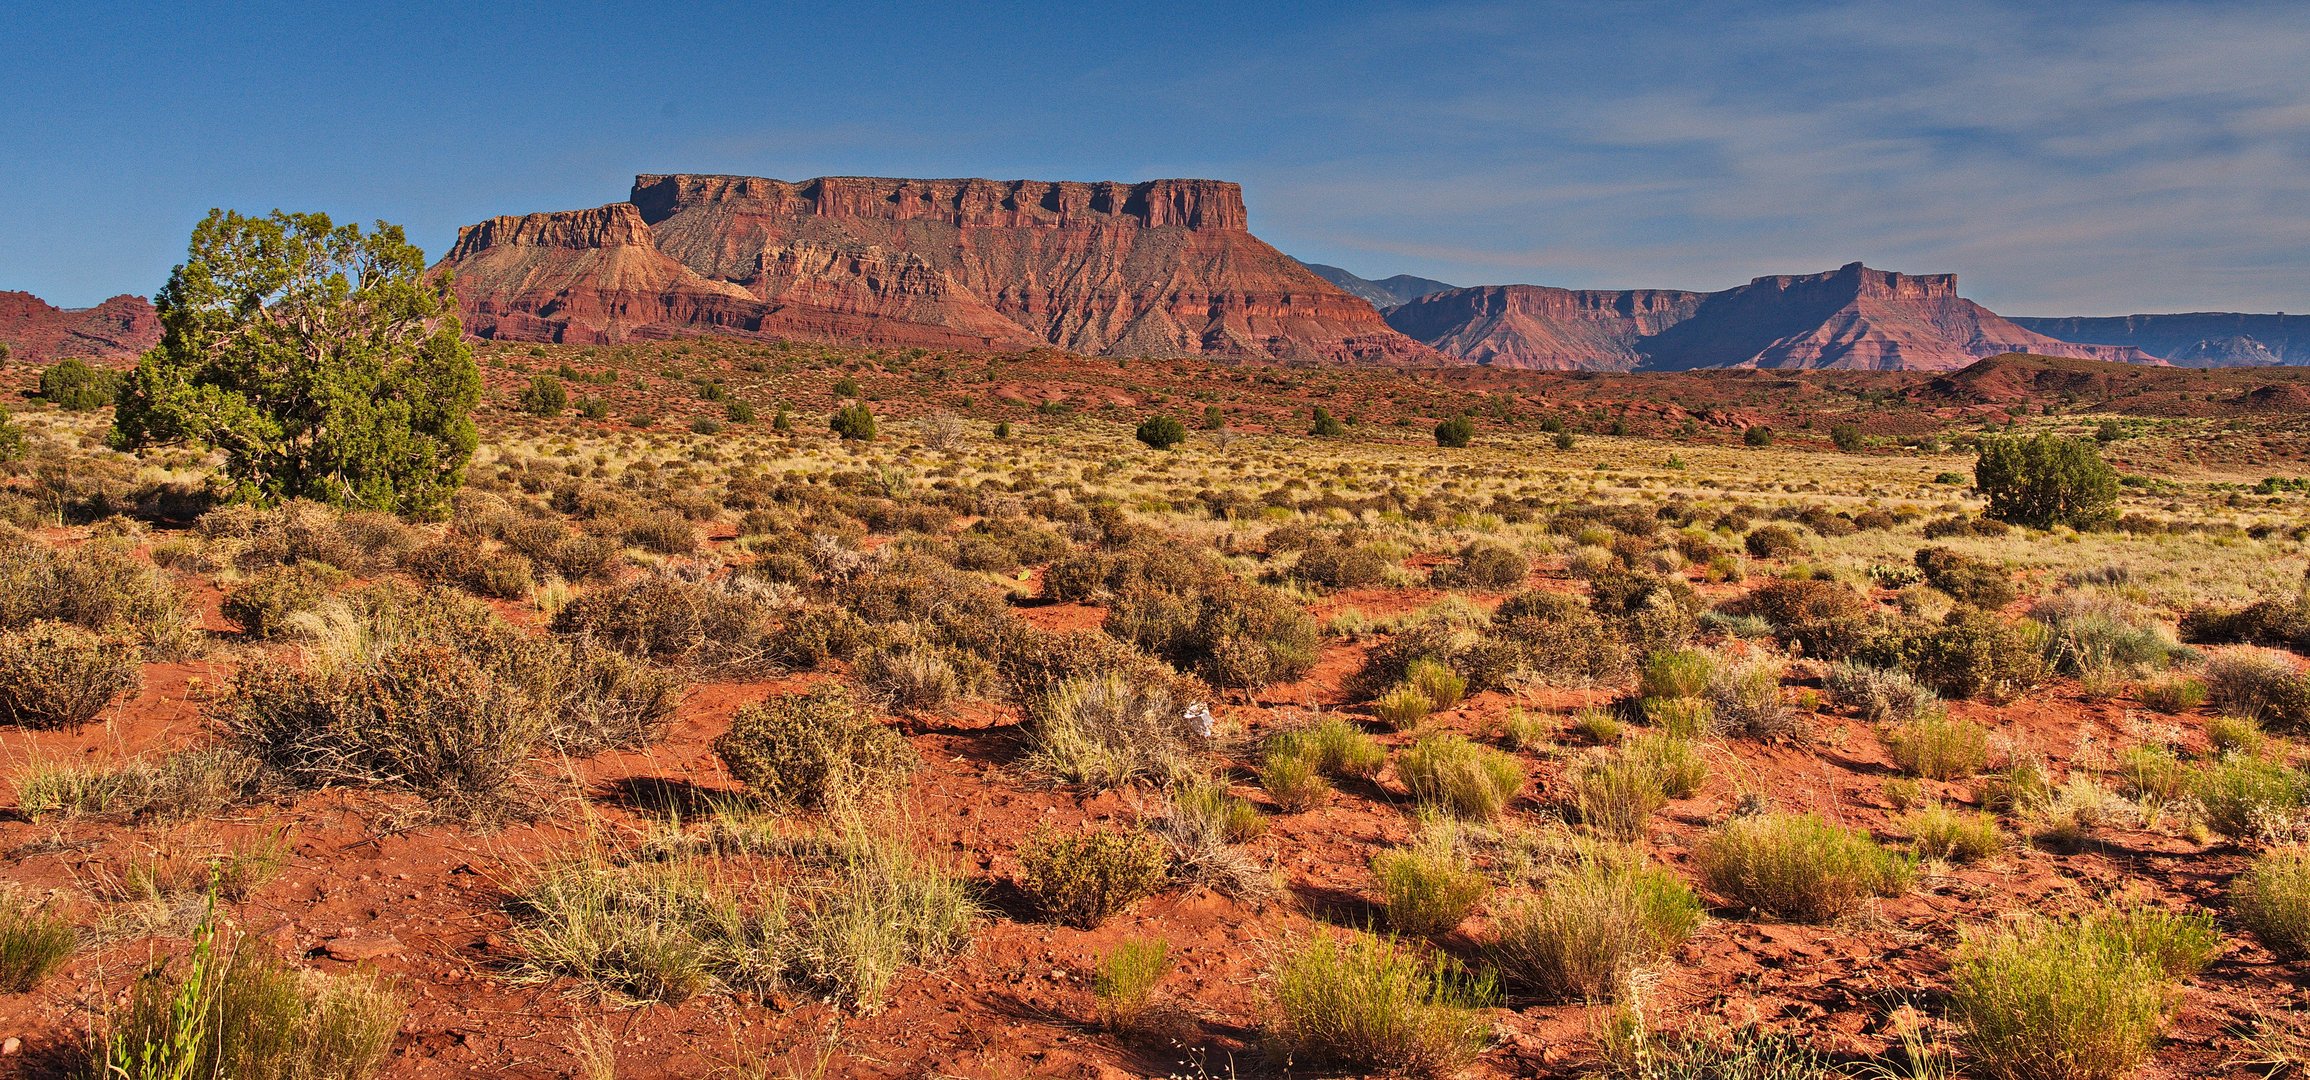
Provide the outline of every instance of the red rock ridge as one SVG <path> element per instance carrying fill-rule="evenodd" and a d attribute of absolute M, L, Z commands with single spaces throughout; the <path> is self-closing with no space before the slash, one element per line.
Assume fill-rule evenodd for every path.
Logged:
<path fill-rule="evenodd" d="M 1584 293 L 1516 286 L 1513 292 L 1462 290 L 1436 294 L 1389 311 L 1390 324 L 1455 357 L 1510 366 L 1597 370 L 1686 370 L 1708 368 L 1801 368 L 1946 371 L 1962 368 L 1981 358 L 2010 352 L 2152 364 L 2162 362 L 2138 349 L 2068 343 L 2029 331 L 1958 295 L 1955 275 L 1908 275 L 1851 264 L 1828 273 L 1761 277 L 1744 286 L 1708 294 L 1672 292 Z"/>
<path fill-rule="evenodd" d="M 143 296 L 117 295 L 90 309 L 60 309 L 27 292 L 0 291 L 0 342 L 9 345 L 11 358 L 19 362 L 45 363 L 67 357 L 115 358 L 139 355 L 157 344 L 162 333 L 155 309 Z"/>
<path fill-rule="evenodd" d="M 1521 285 L 1458 289 L 1432 294 L 1388 310 L 1386 318 L 1394 328 L 1460 359 L 1499 367 L 1556 371 L 1587 370 L 1629 371 L 1644 359 L 1637 350 L 1639 342 L 1689 317 L 1706 294 L 1668 290 L 1600 291 Z"/>
<path fill-rule="evenodd" d="M 466 229 L 441 266 L 454 271 L 473 334 L 524 340 L 604 341 L 703 332 L 933 347 L 1016 348 L 1047 346 L 1096 355 L 1212 355 L 1262 359 L 1396 363 L 1451 362 L 1388 327 L 1376 311 L 1249 234 L 1239 186 L 1209 180 L 1155 180 L 1138 184 L 829 177 L 797 182 L 734 176 L 644 175 L 636 179 L 631 202 L 593 210 L 492 220 Z"/>

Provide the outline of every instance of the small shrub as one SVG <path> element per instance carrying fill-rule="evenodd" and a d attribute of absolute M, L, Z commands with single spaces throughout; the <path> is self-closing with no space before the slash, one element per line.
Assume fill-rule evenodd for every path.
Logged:
<path fill-rule="evenodd" d="M 1395 730 L 1406 731 L 1417 728 L 1431 713 L 1433 706 L 1427 695 L 1408 682 L 1398 685 L 1374 700 L 1372 707 L 1376 718 Z"/>
<path fill-rule="evenodd" d="M 1875 722 L 1902 723 L 1934 719 L 1944 715 L 1944 708 L 1938 695 L 1905 672 L 1847 661 L 1840 661 L 1831 668 L 1827 681 L 1830 692 L 1839 702 L 1855 708 L 1867 719 Z"/>
<path fill-rule="evenodd" d="M 1301 813 L 1321 805 L 1332 793 L 1332 786 L 1320 770 L 1315 754 L 1299 745 L 1278 746 L 1272 741 L 1263 754 L 1260 769 L 1260 784 L 1284 813 Z"/>
<path fill-rule="evenodd" d="M 2274 954 L 2288 960 L 2310 957 L 2310 850 L 2295 846 L 2268 850 L 2257 856 L 2246 873 L 2233 880 L 2230 887 L 2233 916 Z"/>
<path fill-rule="evenodd" d="M 566 387 L 561 380 L 551 375 L 538 375 L 532 377 L 526 386 L 519 392 L 518 403 L 523 411 L 539 417 L 556 417 L 568 407 L 569 397 Z"/>
<path fill-rule="evenodd" d="M 38 381 L 38 394 L 44 400 L 66 411 L 88 411 L 114 404 L 122 377 L 120 372 L 96 367 L 79 358 L 65 358 L 43 370 Z"/>
<path fill-rule="evenodd" d="M 1744 546 L 1751 557 L 1763 559 L 1777 559 L 1800 555 L 1806 550 L 1804 542 L 1796 531 L 1785 525 L 1769 524 L 1753 528 L 1744 539 Z"/>
<path fill-rule="evenodd" d="M 1182 824 L 1188 831 L 1218 836 L 1228 844 L 1243 843 L 1266 832 L 1267 821 L 1250 801 L 1231 793 L 1225 780 L 1194 778 L 1178 785 L 1171 792 L 1171 816 L 1186 819 Z"/>
<path fill-rule="evenodd" d="M 900 785 L 917 761 L 911 748 L 897 732 L 871 718 L 839 684 L 824 684 L 804 694 L 775 694 L 760 703 L 739 709 L 727 730 L 710 744 L 732 775 L 754 793 L 775 802 L 815 809 L 846 797 Z"/>
<path fill-rule="evenodd" d="M 2267 833 L 2286 834 L 2306 801 L 2310 801 L 2310 778 L 2285 765 L 2245 756 L 2229 756 L 2190 771 L 2189 787 L 2209 828 L 2233 840 L 2243 840 Z"/>
<path fill-rule="evenodd" d="M 1423 695 L 1433 710 L 1447 710 L 1461 702 L 1467 686 L 1467 680 L 1441 663 L 1430 659 L 1415 660 L 1407 669 L 1406 682 Z"/>
<path fill-rule="evenodd" d="M 1270 748 L 1306 754 L 1318 773 L 1335 778 L 1355 777 L 1367 778 L 1377 773 L 1386 760 L 1386 751 L 1375 739 L 1341 717 L 1331 716 L 1307 727 L 1280 733 L 1271 740 Z"/>
<path fill-rule="evenodd" d="M 1449 588 L 1491 589 L 1500 590 L 1513 588 L 1522 584 L 1530 573 L 1530 561 L 1516 550 L 1497 544 L 1477 541 L 1462 547 L 1456 563 L 1437 568 L 1430 576 L 1432 583 Z"/>
<path fill-rule="evenodd" d="M 1745 429 L 1743 433 L 1743 441 L 1745 445 L 1752 447 L 1767 447 L 1771 445 L 1774 439 L 1774 431 L 1767 425 L 1754 425 Z"/>
<path fill-rule="evenodd" d="M 1137 680 L 1115 670 L 1069 678 L 1048 692 L 1033 716 L 1028 760 L 1031 767 L 1061 781 L 1093 787 L 1114 787 L 1140 780 L 1173 780 L 1192 774 L 1196 735 L 1184 717 L 1184 711 L 1166 684 Z"/>
<path fill-rule="evenodd" d="M 1089 831 L 1070 836 L 1040 829 L 1019 847 L 1021 889 L 1050 919 L 1084 929 L 1094 928 L 1160 888 L 1169 874 L 1168 858 L 1161 840 L 1147 834 Z"/>
<path fill-rule="evenodd" d="M 1446 831 L 1407 849 L 1384 852 L 1372 859 L 1372 871 L 1379 890 L 1380 904 L 1391 929 L 1415 937 L 1437 937 L 1454 930 L 1489 892 L 1489 884 Z"/>
<path fill-rule="evenodd" d="M 2270 650 L 2235 650 L 2210 658 L 2203 673 L 2210 705 L 2255 720 L 2274 731 L 2290 733 L 2310 730 L 2310 677 L 2298 673 L 2286 655 Z"/>
<path fill-rule="evenodd" d="M 156 1080 L 161 1078 L 227 1076 L 248 1080 L 299 1080 L 307 1077 L 361 1080 L 381 1069 L 402 1018 L 403 1004 L 378 975 L 356 974 L 332 978 L 290 967 L 251 943 L 221 944 L 206 921 L 196 933 L 193 954 L 179 976 L 155 967 L 131 986 L 126 1004 L 111 1017 L 100 1049 L 106 1075 Z"/>
<path fill-rule="evenodd" d="M 1286 952 L 1272 975 L 1264 1038 L 1270 1056 L 1286 1067 L 1336 1068 L 1396 1075 L 1447 1076 L 1472 1062 L 1489 1040 L 1491 1025 L 1474 1010 L 1491 1004 L 1497 994 L 1490 979 L 1465 977 L 1447 961 L 1432 961 L 1391 938 L 1353 933 L 1344 937 L 1320 936 Z"/>
<path fill-rule="evenodd" d="M 2209 693 L 2206 683 L 2200 679 L 2189 677 L 2177 677 L 2145 685 L 2138 692 L 2143 705 L 2155 711 L 2169 715 L 2178 715 L 2192 711 L 2204 704 Z"/>
<path fill-rule="evenodd" d="M 69 959 L 77 948 L 77 935 L 70 923 L 51 914 L 27 908 L 12 897 L 0 898 L 0 993 L 19 994 L 29 992 Z"/>
<path fill-rule="evenodd" d="M 2105 463 L 2092 441 L 2047 434 L 2024 437 L 1992 437 L 1983 439 L 1975 469 L 1976 486 L 1988 500 L 1986 517 L 2045 530 L 2061 525 L 2079 529 L 2099 528 L 2114 520 L 2118 485 L 2116 472 Z"/>
<path fill-rule="evenodd" d="M 1708 887 L 1738 904 L 1799 922 L 1826 922 L 1854 910 L 1868 897 L 1896 895 L 1908 887 L 1913 869 L 1906 860 L 1882 848 L 1864 832 L 1829 823 L 1814 815 L 1767 814 L 1732 819 L 1704 840 L 1697 853 L 1698 870 Z"/>
<path fill-rule="evenodd" d="M 2097 929 L 2090 920 L 2040 920 L 1971 937 L 1958 950 L 1952 973 L 1951 1010 L 1975 1059 L 1987 1074 L 2007 1080 L 2114 1080 L 2131 1074 L 2149 1055 L 2160 1036 L 2172 1004 L 2172 980 L 2151 960 L 2132 951 L 2122 939 Z"/>
<path fill-rule="evenodd" d="M 1664 731 L 1645 735 L 1629 741 L 1621 751 L 1626 759 L 1653 774 L 1664 794 L 1671 799 L 1689 798 L 1698 793 L 1708 774 L 1708 768 L 1691 737 Z"/>
<path fill-rule="evenodd" d="M 1567 805 L 1577 819 L 1600 836 L 1629 843 L 1643 839 L 1653 814 L 1668 800 L 1659 773 L 1642 762 L 1618 755 L 1592 761 L 1573 771 L 1568 782 Z"/>
<path fill-rule="evenodd" d="M 1159 940 L 1131 939 L 1120 943 L 1100 961 L 1093 978 L 1092 989 L 1097 1006 L 1099 1025 L 1112 1032 L 1134 1033 L 1146 1030 L 1153 1012 L 1156 987 L 1172 967 L 1167 944 Z"/>
<path fill-rule="evenodd" d="M 287 633 L 295 616 L 320 608 L 346 580 L 346 573 L 322 564 L 301 562 L 268 568 L 230 591 L 221 602 L 221 613 L 253 638 L 270 639 Z"/>
<path fill-rule="evenodd" d="M 1913 838 L 1915 850 L 1919 857 L 1957 863 L 1967 863 L 1990 857 L 2002 849 L 2003 840 L 1996 818 L 1986 813 L 1958 811 L 1936 805 L 1916 812 L 1907 817 L 1907 827 Z"/>
<path fill-rule="evenodd" d="M 2158 805 L 2174 802 L 2186 794 L 2189 780 L 2188 770 L 2169 748 L 2138 746 L 2130 748 L 2120 755 L 2117 772 L 2124 791 L 2136 798 Z"/>
<path fill-rule="evenodd" d="M 1485 954 L 1508 981 L 1547 999 L 1563 1001 L 1607 998 L 1615 994 L 1636 967 L 1668 956 L 1697 930 L 1702 918 L 1701 907 L 1689 888 L 1663 868 L 1645 866 L 1627 867 L 1586 862 L 1549 883 L 1537 896 L 1507 908 L 1495 921 L 1494 936 Z"/>
<path fill-rule="evenodd" d="M 1309 434 L 1318 437 L 1337 437 L 1347 434 L 1347 427 L 1323 407 L 1318 406 L 1312 409 L 1312 420 Z"/>
<path fill-rule="evenodd" d="M 1714 705 L 1706 697 L 1682 697 L 1678 698 L 1645 698 L 1639 703 L 1646 720 L 1663 734 L 1677 738 L 1691 740 L 1705 738 L 1716 730 Z"/>
<path fill-rule="evenodd" d="M 1899 725 L 1886 733 L 1885 740 L 1892 759 L 1897 766 L 1917 776 L 1938 780 L 1951 780 L 1972 776 L 1987 766 L 1989 733 L 1986 728 L 1968 721 L 1939 717 L 1928 717 Z"/>
<path fill-rule="evenodd" d="M 2258 756 L 2267 744 L 2267 735 L 2256 720 L 2243 716 L 2216 716 L 2207 721 L 2206 735 L 2209 748 L 2218 755 L 2239 753 Z"/>
<path fill-rule="evenodd" d="M 65 623 L 41 621 L 19 629 L 0 632 L 0 722 L 35 728 L 77 728 L 93 719 L 119 697 L 142 687 L 138 650 L 133 643 L 109 638 Z"/>
<path fill-rule="evenodd" d="M 2009 573 L 2002 568 L 1952 549 L 1940 547 L 1927 547 L 1916 550 L 1914 561 L 1927 583 L 1963 603 L 1994 610 L 2012 602 L 2019 595 Z"/>
<path fill-rule="evenodd" d="M 876 419 L 863 401 L 854 401 L 837 409 L 830 418 L 828 428 L 844 441 L 871 441 L 876 436 Z"/>
<path fill-rule="evenodd" d="M 1717 724 L 1722 730 L 1735 735 L 1760 739 L 1803 737 L 1807 730 L 1805 718 L 1793 711 L 1782 701 L 1780 683 L 1785 669 L 1777 659 L 1761 657 L 1720 665 L 1713 679 L 1709 694 Z"/>
<path fill-rule="evenodd" d="M 1712 653 L 1696 649 L 1672 649 L 1656 651 L 1647 657 L 1640 677 L 1639 693 L 1646 698 L 1698 698 L 1706 694 L 1718 667 L 1718 660 Z"/>
<path fill-rule="evenodd" d="M 1463 818 L 1487 820 L 1497 815 L 1522 786 L 1525 778 L 1523 766 L 1507 753 L 1472 743 L 1457 733 L 1439 733 L 1422 737 L 1396 758 L 1396 772 L 1415 800 Z"/>
<path fill-rule="evenodd" d="M 1188 432 L 1184 424 L 1170 415 L 1157 414 L 1142 422 L 1136 430 L 1135 436 L 1139 442 L 1155 450 L 1167 450 L 1186 440 Z"/>
<path fill-rule="evenodd" d="M 1573 735 L 1597 746 L 1610 746 L 1619 744 L 1625 736 L 1625 725 L 1607 709 L 1588 705 L 1574 712 L 1567 729 Z"/>
<path fill-rule="evenodd" d="M 1907 660 L 1918 679 L 1947 697 L 2004 701 L 2041 684 L 2050 675 L 2045 657 L 2051 634 L 2042 624 L 2030 620 L 2008 621 L 1977 608 L 1957 607 L 1938 625 L 1920 626 L 1894 649 Z"/>
<path fill-rule="evenodd" d="M 1464 414 L 1443 421 L 1436 426 L 1433 434 L 1438 447 L 1455 448 L 1464 448 L 1470 444 L 1475 434 L 1475 425 L 1472 418 Z"/>

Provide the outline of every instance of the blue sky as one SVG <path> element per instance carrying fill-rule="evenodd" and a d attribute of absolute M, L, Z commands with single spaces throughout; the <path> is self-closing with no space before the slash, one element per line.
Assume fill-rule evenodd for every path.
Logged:
<path fill-rule="evenodd" d="M 1407 272 L 1463 283 L 1720 289 L 1762 274 L 1820 271 L 1858 258 L 1885 269 L 1959 273 L 1962 291 L 2010 315 L 2192 310 L 2310 311 L 2310 3 L 1672 3 L 1000 4 L 906 3 L 509 5 L 478 15 L 462 6 L 186 3 L 52 4 L 10 12 L 0 103 L 0 281 L 73 306 L 157 287 L 208 207 L 320 209 L 344 219 L 399 221 L 435 256 L 464 224 L 498 213 L 593 206 L 622 199 L 635 172 L 730 172 L 795 179 L 824 174 L 1121 179 L 1201 175 L 1244 183 L 1254 231 L 1289 253 L 1373 276 Z"/>

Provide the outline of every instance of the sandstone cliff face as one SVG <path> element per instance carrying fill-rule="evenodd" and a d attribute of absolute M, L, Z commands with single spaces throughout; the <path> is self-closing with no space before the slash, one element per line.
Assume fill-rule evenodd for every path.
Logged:
<path fill-rule="evenodd" d="M 1704 368 L 1816 368 L 1870 370 L 1956 370 L 1984 357 L 2011 352 L 2148 363 L 2157 359 L 2131 348 L 2073 344 L 2028 331 L 1957 295 L 1954 275 L 1908 275 L 1870 269 L 1856 263 L 1823 274 L 1761 277 L 1734 289 L 1707 294 L 1666 291 L 1584 292 L 1523 286 L 1441 293 L 1389 311 L 1389 322 L 1409 335 L 1462 359 L 1510 366 L 1592 370 L 1686 370 Z"/>
<path fill-rule="evenodd" d="M 2182 313 L 2096 318 L 2045 318 L 2015 317 L 2012 321 L 2029 330 L 2067 341 L 2137 348 L 2182 367 L 2266 366 L 2310 364 L 2310 316 L 2296 314 Z"/>
<path fill-rule="evenodd" d="M 130 295 L 116 296 L 88 309 L 59 309 L 27 292 L 0 291 L 0 343 L 8 344 L 13 361 L 44 363 L 67 357 L 110 358 L 135 356 L 158 344 L 161 331 L 156 312 L 146 298 Z"/>
<path fill-rule="evenodd" d="M 1442 364 L 1447 359 L 1391 330 L 1371 306 L 1331 285 L 1250 234 L 1239 187 L 1212 180 L 1157 180 L 1138 184 L 830 177 L 798 182 L 732 176 L 646 175 L 637 178 L 630 201 L 594 210 L 500 218 L 467 228 L 441 265 L 455 272 L 469 331 L 486 337 L 594 342 L 701 332 L 933 347 L 1011 349 L 1044 346 L 1098 355 L 1214 355 L 1264 359 Z"/>

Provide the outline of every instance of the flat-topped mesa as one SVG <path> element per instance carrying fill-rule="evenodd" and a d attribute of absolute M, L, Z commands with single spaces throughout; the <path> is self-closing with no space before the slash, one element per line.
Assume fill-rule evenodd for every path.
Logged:
<path fill-rule="evenodd" d="M 1132 183 L 1012 180 L 825 177 L 795 182 L 740 176 L 682 174 L 644 175 L 636 177 L 630 200 L 653 225 L 685 209 L 719 203 L 748 203 L 757 211 L 783 215 L 899 221 L 934 220 L 961 227 L 1041 227 L 1072 228 L 1107 225 L 1245 232 L 1248 220 L 1239 184 L 1199 179 L 1162 179 Z"/>
<path fill-rule="evenodd" d="M 1832 295 L 1841 302 L 1859 299 L 1941 302 L 1958 300 L 1956 274 L 1935 274 L 1917 275 L 1871 269 L 1860 262 L 1852 262 L 1833 271 L 1807 275 L 1773 275 L 1754 278 L 1748 288 L 1755 290 L 1774 290 L 1785 293 L 1819 290 Z"/>
<path fill-rule="evenodd" d="M 1391 329 L 1374 309 L 1248 233 L 1241 189 L 1233 183 L 1194 179 L 1115 183 L 828 177 L 796 182 L 737 176 L 670 174 L 637 176 L 630 202 L 583 211 L 495 218 L 464 230 L 443 265 L 454 272 L 468 328 L 478 336 L 596 342 L 699 333 L 938 348 L 1005 350 L 1051 347 L 1092 356 L 1205 356 L 1326 362 L 1445 364 L 1449 359 Z"/>

